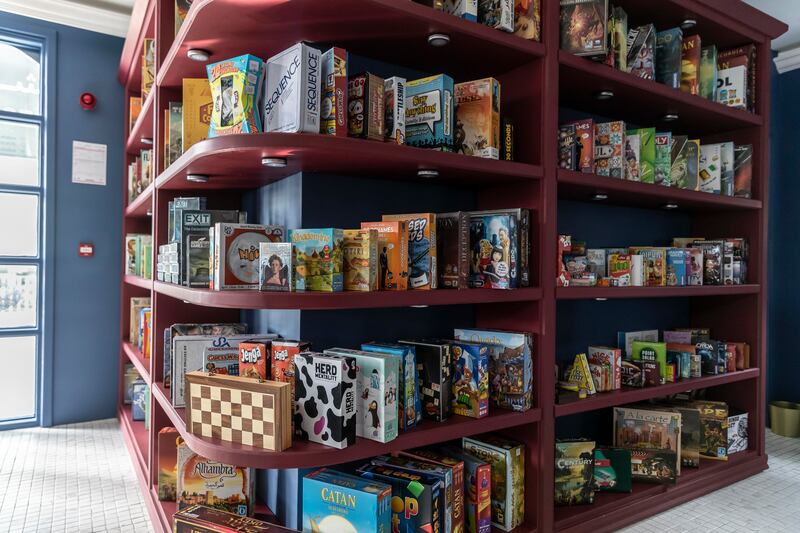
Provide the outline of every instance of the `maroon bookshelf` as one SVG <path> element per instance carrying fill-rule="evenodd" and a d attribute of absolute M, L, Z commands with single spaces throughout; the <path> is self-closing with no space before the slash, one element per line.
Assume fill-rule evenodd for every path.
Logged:
<path fill-rule="evenodd" d="M 481 290 L 316 294 L 245 291 L 210 292 L 125 275 L 121 287 L 120 363 L 133 363 L 151 387 L 151 430 L 130 419 L 130 408 L 122 403 L 122 370 L 118 411 L 121 427 L 156 531 L 171 531 L 175 503 L 157 499 L 156 435 L 162 427 L 175 427 L 194 450 L 216 460 L 261 468 L 330 465 L 490 431 L 502 433 L 526 443 L 526 521 L 513 533 L 612 531 L 765 469 L 764 437 L 766 338 L 767 239 L 771 39 L 785 31 L 786 26 L 737 0 L 618 0 L 634 25 L 653 21 L 657 28 L 674 27 L 687 18 L 697 19 L 697 33 L 721 49 L 753 42 L 757 47 L 757 105 L 754 113 L 732 109 L 559 51 L 559 1 L 542 0 L 542 43 L 532 42 L 433 10 L 416 2 L 392 0 L 195 0 L 180 31 L 174 36 L 174 0 L 137 0 L 117 75 L 128 96 L 140 95 L 142 42 L 145 37 L 156 39 L 156 84 L 127 138 L 121 180 L 127 181 L 127 165 L 152 138 L 156 182 L 130 204 L 123 185 L 123 233 L 152 233 L 154 253 L 166 241 L 167 203 L 177 196 L 205 194 L 213 208 L 236 208 L 245 193 L 300 172 L 344 180 L 364 177 L 370 183 L 391 182 L 395 187 L 432 186 L 476 195 L 476 208 L 525 207 L 531 209 L 531 288 L 503 291 Z M 163 386 L 163 347 L 158 333 L 174 322 L 239 321 L 241 310 L 260 309 L 345 313 L 393 308 L 393 313 L 415 313 L 402 307 L 457 306 L 471 310 L 475 326 L 534 332 L 534 408 L 524 414 L 495 410 L 481 421 L 456 417 L 443 424 L 424 423 L 386 445 L 362 439 L 344 451 L 299 441 L 282 453 L 272 453 L 195 436 L 186 431 L 183 409 L 174 409 Z M 213 62 L 249 52 L 264 59 L 300 40 L 338 45 L 355 55 L 428 74 L 446 72 L 458 82 L 494 75 L 502 84 L 503 114 L 514 120 L 516 162 L 496 161 L 361 140 L 304 134 L 237 135 L 201 141 L 164 169 L 164 112 L 170 101 L 181 100 L 181 79 L 206 77 L 206 63 L 189 60 L 187 50 L 205 49 Z M 675 486 L 636 484 L 631 494 L 599 494 L 594 505 L 558 509 L 553 506 L 553 460 L 559 419 L 679 392 L 702 389 L 712 398 L 729 400 L 750 413 L 749 449 L 725 462 L 703 461 L 699 469 L 685 469 Z M 563 394 L 556 404 L 557 312 L 559 305 L 603 305 L 590 300 L 621 300 L 612 305 L 634 305 L 627 299 L 685 299 L 691 324 L 703 324 L 722 337 L 750 342 L 752 369 L 652 387 L 601 393 L 583 400 Z M 703 235 L 742 235 L 750 241 L 748 285 L 709 287 L 555 288 L 559 200 L 593 203 L 592 195 L 604 193 L 609 210 L 619 206 L 662 211 L 667 203 Z M 556 134 L 561 110 L 660 127 L 711 142 L 727 140 L 754 145 L 753 199 L 742 199 L 617 180 L 558 169 Z M 148 360 L 128 342 L 130 296 L 152 297 L 155 340 Z M 426 44 L 430 33 L 447 33 L 451 44 L 437 49 Z M 263 167 L 262 157 L 287 158 L 285 168 Z M 614 91 L 612 100 L 598 101 L 595 94 L 602 89 Z M 207 183 L 187 182 L 189 173 L 209 176 Z M 678 113 L 678 122 L 660 122 L 666 113 Z M 418 170 L 437 170 L 436 177 L 419 177 Z"/>

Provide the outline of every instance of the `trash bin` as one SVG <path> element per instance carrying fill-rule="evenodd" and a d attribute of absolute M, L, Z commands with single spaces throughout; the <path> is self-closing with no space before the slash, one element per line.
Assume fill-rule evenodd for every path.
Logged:
<path fill-rule="evenodd" d="M 772 401 L 770 404 L 770 410 L 771 430 L 776 434 L 787 437 L 800 437 L 800 404 L 786 401 Z"/>

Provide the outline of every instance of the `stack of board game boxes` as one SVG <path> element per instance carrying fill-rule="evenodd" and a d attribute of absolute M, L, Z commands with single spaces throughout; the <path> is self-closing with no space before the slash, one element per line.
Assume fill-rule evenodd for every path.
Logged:
<path fill-rule="evenodd" d="M 574 240 L 570 235 L 560 235 L 558 244 L 559 266 L 558 286 L 588 286 L 621 287 L 633 286 L 664 287 L 711 285 L 741 285 L 747 283 L 747 268 L 749 256 L 748 240 L 740 237 L 732 238 L 708 239 L 701 237 L 687 237 L 673 238 L 671 246 L 633 246 L 617 248 L 587 248 L 587 242 Z"/>
<path fill-rule="evenodd" d="M 555 446 L 555 503 L 560 506 L 594 503 L 596 492 L 632 492 L 632 482 L 678 484 L 682 469 L 702 468 L 701 460 L 727 461 L 729 455 L 747 450 L 747 414 L 733 410 L 724 402 L 679 398 L 674 400 L 613 407 L 613 440 L 611 445 L 600 445 L 593 439 L 573 439 L 557 440 Z"/>
<path fill-rule="evenodd" d="M 652 23 L 629 25 L 628 15 L 621 6 L 609 6 L 609 0 L 561 0 L 561 49 L 573 54 L 599 60 L 612 67 L 637 77 L 656 81 L 680 91 L 736 108 L 754 111 L 756 103 L 756 46 L 751 44 L 718 51 L 716 44 L 709 44 L 696 34 L 688 35 L 679 27 L 657 31 Z"/>

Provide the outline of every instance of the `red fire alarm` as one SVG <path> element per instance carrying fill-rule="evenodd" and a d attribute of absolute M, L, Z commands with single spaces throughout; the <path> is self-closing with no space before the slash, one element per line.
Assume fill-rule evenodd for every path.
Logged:
<path fill-rule="evenodd" d="M 96 98 L 93 94 L 88 92 L 83 92 L 80 97 L 80 103 L 81 107 L 85 110 L 93 110 L 97 104 Z"/>
<path fill-rule="evenodd" d="M 93 257 L 94 253 L 94 249 L 93 244 L 89 243 L 79 243 L 79 256 L 84 257 Z"/>

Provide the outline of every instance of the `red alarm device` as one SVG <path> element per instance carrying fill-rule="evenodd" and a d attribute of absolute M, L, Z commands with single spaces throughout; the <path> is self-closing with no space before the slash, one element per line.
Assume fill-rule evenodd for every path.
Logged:
<path fill-rule="evenodd" d="M 81 107 L 85 110 L 93 110 L 95 107 L 97 102 L 96 98 L 93 94 L 88 92 L 83 92 L 80 97 L 80 103 Z"/>

